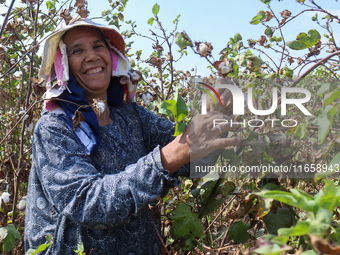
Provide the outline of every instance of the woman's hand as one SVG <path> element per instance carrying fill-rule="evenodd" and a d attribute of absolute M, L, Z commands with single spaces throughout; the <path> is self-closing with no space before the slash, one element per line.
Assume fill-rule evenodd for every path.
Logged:
<path fill-rule="evenodd" d="M 236 145 L 240 142 L 240 138 L 237 137 L 233 138 L 220 138 L 220 135 L 230 130 L 238 128 L 238 125 L 230 126 L 230 117 L 219 112 L 209 112 L 205 115 L 197 115 L 191 120 L 184 133 L 176 137 L 177 138 L 163 148 L 161 150 L 162 163 L 164 168 L 168 170 L 172 174 L 185 164 L 191 161 L 197 160 L 207 155 L 217 149 Z"/>

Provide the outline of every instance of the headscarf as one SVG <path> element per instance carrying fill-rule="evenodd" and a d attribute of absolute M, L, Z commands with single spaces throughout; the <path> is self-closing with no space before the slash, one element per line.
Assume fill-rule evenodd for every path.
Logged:
<path fill-rule="evenodd" d="M 85 97 L 83 89 L 77 85 L 76 79 L 70 74 L 68 61 L 67 48 L 62 39 L 63 35 L 71 29 L 80 26 L 86 26 L 100 29 L 108 45 L 112 63 L 112 77 L 107 92 L 107 102 L 109 106 L 118 106 L 124 104 L 124 97 L 129 101 L 135 101 L 136 86 L 141 77 L 136 72 L 132 70 L 129 61 L 125 55 L 125 43 L 123 37 L 114 29 L 100 24 L 94 23 L 91 19 L 76 17 L 67 24 L 63 21 L 50 36 L 46 39 L 41 67 L 37 77 L 44 80 L 39 86 L 46 87 L 46 91 L 43 97 L 45 110 L 48 112 L 61 112 L 66 113 L 58 115 L 72 130 L 77 140 L 83 148 L 85 153 L 89 155 L 97 151 L 100 140 L 100 129 L 96 115 L 91 106 L 79 109 L 79 105 L 88 105 L 91 103 Z M 81 112 L 85 120 L 78 128 L 74 130 L 72 120 L 77 109 Z"/>

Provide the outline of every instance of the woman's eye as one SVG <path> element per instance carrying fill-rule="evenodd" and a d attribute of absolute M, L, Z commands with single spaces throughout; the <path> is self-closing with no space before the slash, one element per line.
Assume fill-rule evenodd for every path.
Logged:
<path fill-rule="evenodd" d="M 104 45 L 95 45 L 94 48 L 96 49 L 104 47 Z"/>
<path fill-rule="evenodd" d="M 74 49 L 71 53 L 70 55 L 82 53 L 84 51 L 81 49 Z"/>

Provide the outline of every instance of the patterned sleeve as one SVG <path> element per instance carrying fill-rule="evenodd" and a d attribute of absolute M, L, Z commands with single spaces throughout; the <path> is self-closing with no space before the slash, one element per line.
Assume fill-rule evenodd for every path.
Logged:
<path fill-rule="evenodd" d="M 72 132 L 63 122 L 53 115 L 45 115 L 39 121 L 34 132 L 33 143 L 33 176 L 37 179 L 31 180 L 33 185 L 40 186 L 45 198 L 57 214 L 90 228 L 97 228 L 101 226 L 105 228 L 114 228 L 129 221 L 129 217 L 136 214 L 145 206 L 157 198 L 166 194 L 170 188 L 180 184 L 179 179 L 169 176 L 169 172 L 162 167 L 160 156 L 160 147 L 156 145 L 150 153 L 140 159 L 134 164 L 128 166 L 125 170 L 115 174 L 103 174 L 98 172 L 90 158 L 84 154 L 82 149 L 75 139 Z M 37 197 L 42 194 L 30 194 Z"/>
<path fill-rule="evenodd" d="M 176 138 L 173 135 L 175 131 L 175 123 L 172 122 L 155 114 L 148 110 L 144 107 L 136 104 L 136 109 L 141 119 L 141 122 L 148 124 L 143 126 L 143 132 L 145 141 L 146 141 L 150 151 L 154 149 L 157 145 L 163 147 Z M 188 177 L 190 169 L 189 168 L 189 163 L 180 168 L 173 176 L 184 176 Z M 146 118 L 149 121 L 145 121 Z"/>

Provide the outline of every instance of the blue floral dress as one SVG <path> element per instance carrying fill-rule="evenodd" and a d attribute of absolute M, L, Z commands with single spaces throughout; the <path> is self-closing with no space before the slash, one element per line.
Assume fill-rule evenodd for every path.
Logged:
<path fill-rule="evenodd" d="M 33 162 L 29 180 L 26 214 L 25 239 L 25 249 L 35 248 L 46 242 L 45 235 L 53 234 L 53 243 L 44 254 L 54 254 L 72 255 L 80 242 L 84 244 L 86 254 L 100 254 L 104 255 L 117 254 L 130 255 L 135 254 L 156 255 L 160 254 L 161 244 L 154 225 L 160 230 L 160 219 L 153 219 L 146 206 L 153 203 L 160 197 L 165 196 L 170 188 L 180 185 L 180 179 L 176 176 L 170 176 L 168 171 L 161 165 L 160 148 L 168 143 L 173 139 L 174 125 L 169 121 L 159 117 L 136 103 L 130 103 L 117 107 L 109 108 L 113 123 L 101 128 L 101 141 L 98 151 L 88 156 L 77 142 L 72 131 L 56 114 L 51 113 L 42 115 L 35 128 L 33 139 Z M 186 165 L 180 169 L 178 173 L 188 173 L 190 168 Z"/>

